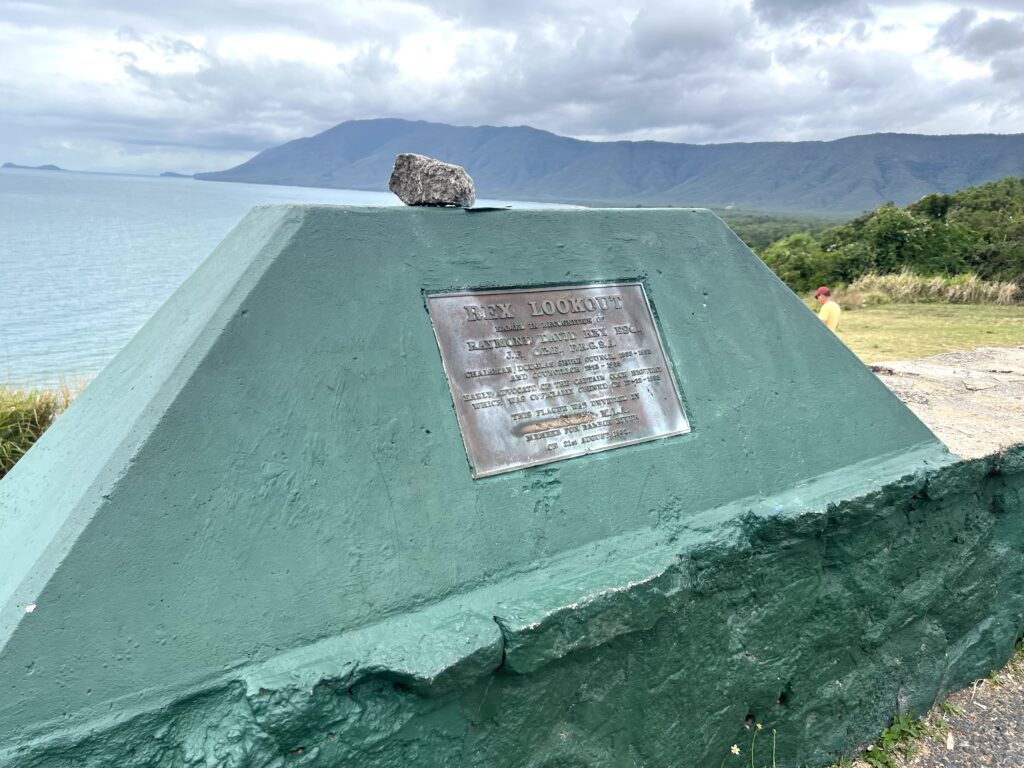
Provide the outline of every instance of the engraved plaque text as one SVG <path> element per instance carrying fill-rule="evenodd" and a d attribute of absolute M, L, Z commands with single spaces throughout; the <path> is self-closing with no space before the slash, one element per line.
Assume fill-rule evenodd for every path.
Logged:
<path fill-rule="evenodd" d="M 641 282 L 561 287 L 437 294 L 428 296 L 428 307 L 474 477 L 481 477 L 691 431 Z"/>

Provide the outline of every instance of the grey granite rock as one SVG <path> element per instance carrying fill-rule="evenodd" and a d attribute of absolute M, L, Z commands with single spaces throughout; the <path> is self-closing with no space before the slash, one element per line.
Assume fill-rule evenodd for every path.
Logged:
<path fill-rule="evenodd" d="M 471 207 L 475 201 L 474 181 L 462 167 L 417 154 L 401 153 L 396 156 L 388 188 L 408 205 L 421 206 L 448 206 Z"/>

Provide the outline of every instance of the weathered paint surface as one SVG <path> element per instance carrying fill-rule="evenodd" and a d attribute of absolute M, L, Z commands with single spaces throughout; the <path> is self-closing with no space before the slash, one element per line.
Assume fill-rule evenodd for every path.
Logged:
<path fill-rule="evenodd" d="M 1006 658 L 1021 625 L 1023 454 L 961 464 L 709 213 L 697 211 L 533 211 L 468 214 L 458 210 L 258 209 L 230 236 L 0 486 L 0 763 L 12 765 L 717 765 L 749 714 L 779 729 L 781 753 L 812 763 L 873 734 L 898 705 L 918 707 Z M 688 435 L 472 481 L 424 303 L 423 291 L 639 279 L 645 281 L 695 429 Z"/>

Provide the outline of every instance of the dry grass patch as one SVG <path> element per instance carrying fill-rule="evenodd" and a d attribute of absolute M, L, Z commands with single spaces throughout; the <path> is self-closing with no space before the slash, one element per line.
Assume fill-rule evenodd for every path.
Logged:
<path fill-rule="evenodd" d="M 76 394 L 80 391 L 80 387 L 63 382 L 56 389 L 22 389 L 0 386 L 0 479 L 4 476 L 41 436 L 61 412 L 66 409 Z"/>
<path fill-rule="evenodd" d="M 989 304 L 1007 306 L 1024 304 L 1024 290 L 1015 282 L 985 281 L 973 274 L 964 274 L 953 276 L 921 276 L 907 270 L 897 273 L 881 275 L 872 273 L 864 275 L 847 286 L 837 289 L 836 298 L 845 309 L 857 309 L 885 304 L 907 303 Z"/>

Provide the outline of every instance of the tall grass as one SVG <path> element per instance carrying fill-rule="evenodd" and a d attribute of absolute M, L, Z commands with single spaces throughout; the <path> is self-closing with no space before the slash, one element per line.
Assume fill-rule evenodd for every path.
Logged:
<path fill-rule="evenodd" d="M 1 479 L 28 450 L 69 404 L 81 387 L 62 382 L 57 388 L 28 390 L 0 386 L 0 477 Z"/>
<path fill-rule="evenodd" d="M 835 292 L 841 306 L 852 309 L 873 305 L 897 303 L 940 303 L 963 304 L 1024 305 L 1024 291 L 1018 284 L 1010 282 L 985 281 L 973 274 L 963 274 L 951 277 L 941 276 L 920 276 L 908 270 L 897 273 L 881 275 L 873 273 L 867 274 Z"/>

